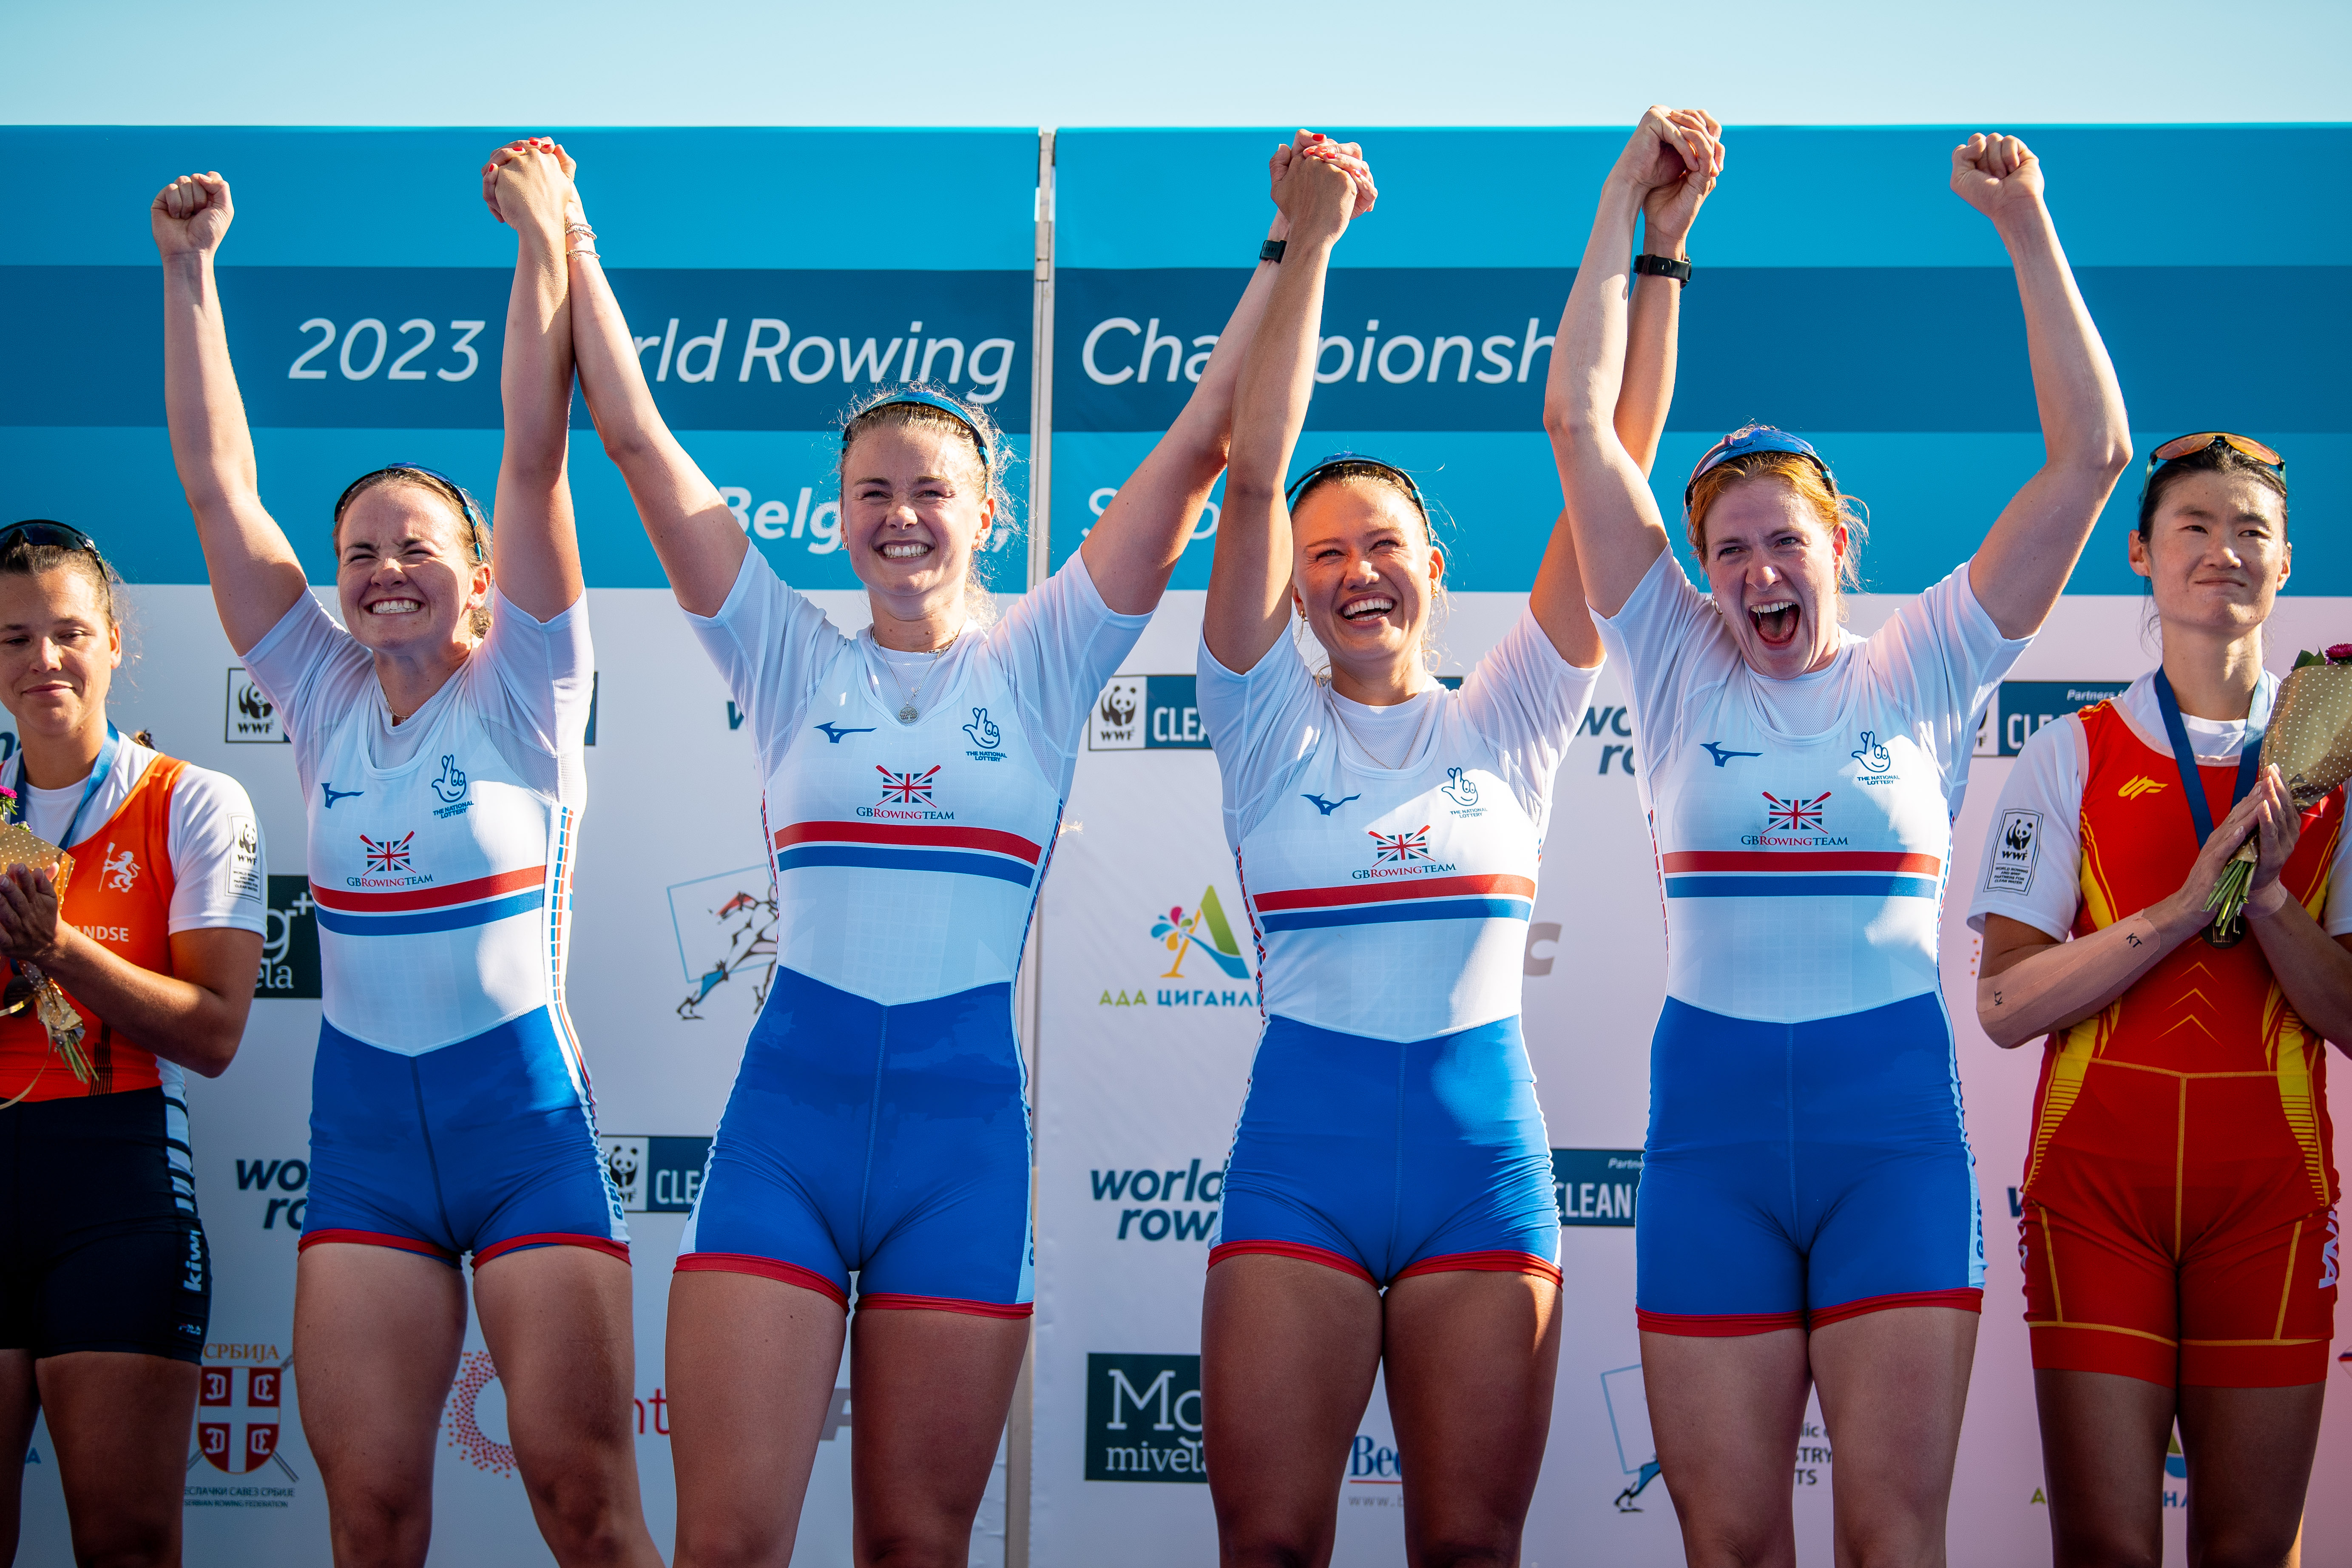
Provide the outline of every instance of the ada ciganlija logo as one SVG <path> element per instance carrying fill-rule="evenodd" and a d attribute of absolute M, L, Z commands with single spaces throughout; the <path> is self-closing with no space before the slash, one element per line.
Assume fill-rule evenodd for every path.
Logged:
<path fill-rule="evenodd" d="M 1158 976 L 1159 981 L 1180 984 L 1103 990 L 1099 1006 L 1167 1006 L 1255 1005 L 1255 988 L 1232 989 L 1195 984 L 1220 974 L 1231 981 L 1248 982 L 1251 973 L 1214 883 L 1204 886 L 1196 907 L 1188 910 L 1179 903 L 1154 916 L 1149 927 L 1149 937 L 1171 957 L 1171 968 Z M 1188 961 L 1193 965 L 1192 973 L 1185 973 Z"/>
<path fill-rule="evenodd" d="M 1088 1353 L 1084 1477 L 1088 1481 L 1182 1482 L 1204 1484 L 1208 1479 L 1202 1449 L 1199 1355 L 1195 1354 Z"/>
<path fill-rule="evenodd" d="M 713 994 L 728 986 L 746 997 L 746 1018 L 756 1016 L 772 984 L 776 961 L 776 933 L 779 908 L 767 866 L 757 865 L 672 886 L 667 889 L 681 966 L 688 988 L 675 1010 L 681 1020 L 702 1021 Z"/>
<path fill-rule="evenodd" d="M 227 689 L 223 739 L 229 743 L 287 743 L 290 739 L 281 724 L 276 709 L 242 667 L 230 667 L 227 671 Z"/>

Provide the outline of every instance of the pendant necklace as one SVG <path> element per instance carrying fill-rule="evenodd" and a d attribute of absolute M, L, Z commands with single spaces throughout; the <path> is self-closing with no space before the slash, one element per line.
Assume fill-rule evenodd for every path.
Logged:
<path fill-rule="evenodd" d="M 930 651 L 930 663 L 926 666 L 911 695 L 908 692 L 896 667 L 887 658 L 886 649 L 884 662 L 902 697 L 902 704 L 896 713 L 898 721 L 908 725 L 917 721 L 919 712 L 919 704 L 921 692 L 946 649 L 953 645 L 954 637 L 950 637 L 947 643 Z"/>

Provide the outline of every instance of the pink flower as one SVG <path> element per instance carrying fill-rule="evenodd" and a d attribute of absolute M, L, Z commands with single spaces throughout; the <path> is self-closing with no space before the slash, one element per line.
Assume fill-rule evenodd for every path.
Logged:
<path fill-rule="evenodd" d="M 2325 656 L 2330 660 L 2336 662 L 2352 662 L 2352 643 L 2340 643 L 2327 647 L 2325 650 Z"/>

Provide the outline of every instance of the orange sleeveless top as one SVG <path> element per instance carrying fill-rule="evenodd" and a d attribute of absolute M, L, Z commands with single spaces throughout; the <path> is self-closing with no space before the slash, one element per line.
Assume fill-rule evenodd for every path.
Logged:
<path fill-rule="evenodd" d="M 2229 1135 L 2180 1155 L 2190 1163 L 2279 1159 L 2299 1166 L 2313 1206 L 2333 1202 L 2332 1136 L 2325 1096 L 2326 1044 L 2302 1020 L 2280 989 L 2258 942 L 2250 934 L 2232 947 L 2219 950 L 2199 936 L 2177 947 L 2104 1012 L 2048 1037 L 2025 1177 L 2031 1193 L 2056 1150 L 2137 1163 L 2176 1157 L 2168 1107 L 2198 1100 L 2230 1122 Z M 2176 760 L 2142 741 L 2110 700 L 2081 713 L 2086 751 L 2080 822 L 2080 904 L 2073 934 L 2085 937 L 2178 891 L 2199 850 Z M 2281 875 L 2286 892 L 2320 918 L 2346 809 L 2340 787 L 2303 815 L 2300 842 Z M 2234 762 L 2198 767 L 2215 823 L 2228 815 L 2238 770 Z M 2163 1126 L 2141 1125 L 2158 1103 L 2168 1110 Z"/>
<path fill-rule="evenodd" d="M 170 907 L 175 884 L 169 849 L 172 796 L 186 763 L 159 755 L 146 769 L 116 815 L 71 850 L 74 862 L 59 917 L 133 965 L 165 974 L 173 973 L 169 937 Z M 86 1026 L 83 1046 L 94 1070 L 91 1081 L 85 1085 L 53 1050 L 31 1007 L 0 1020 L 0 1102 L 31 1090 L 27 1100 L 42 1100 L 157 1087 L 163 1079 L 154 1055 L 116 1036 L 109 1025 L 68 991 Z"/>

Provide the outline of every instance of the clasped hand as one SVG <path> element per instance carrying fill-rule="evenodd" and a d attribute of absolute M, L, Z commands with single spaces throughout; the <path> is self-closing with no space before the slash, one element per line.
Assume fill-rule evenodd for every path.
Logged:
<path fill-rule="evenodd" d="M 42 962 L 55 945 L 58 934 L 59 903 L 51 875 L 16 863 L 0 873 L 0 954 L 15 962 Z"/>

